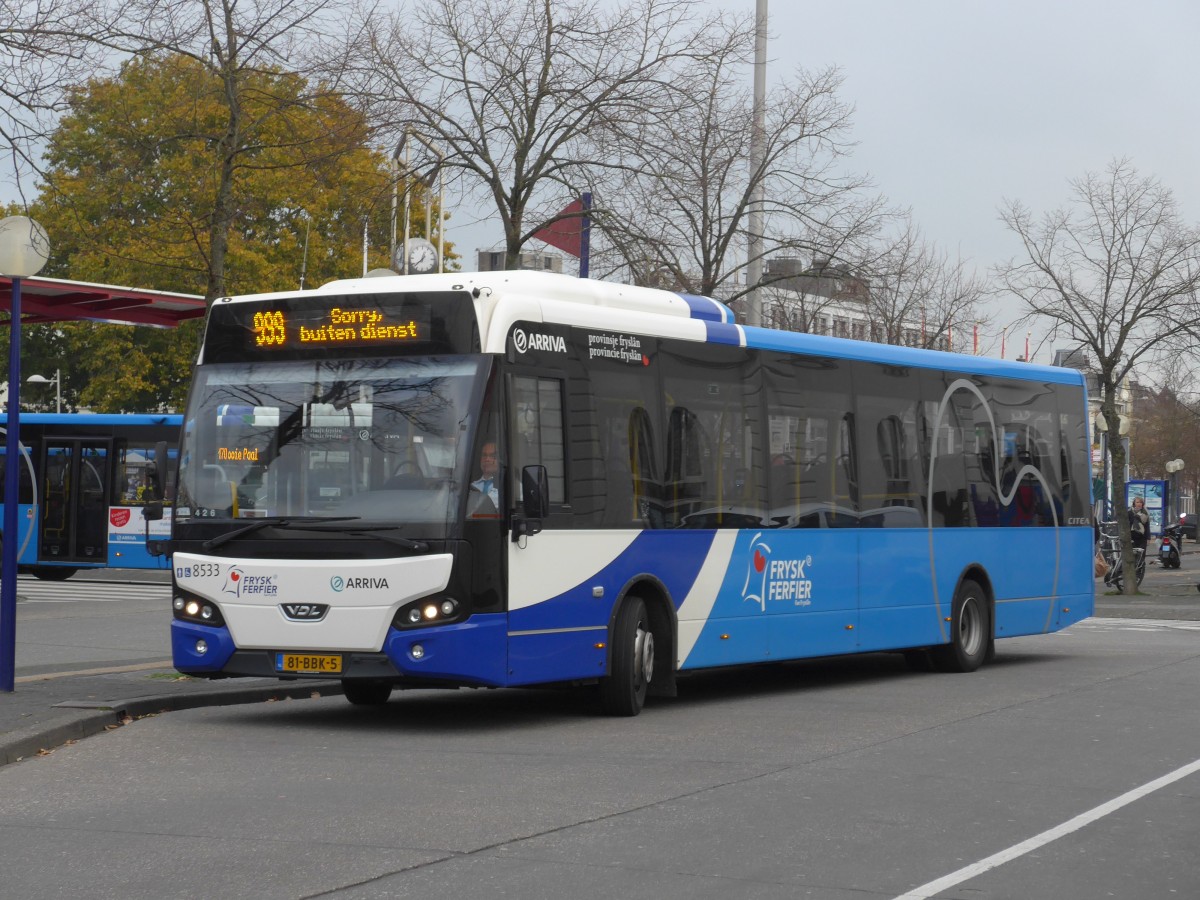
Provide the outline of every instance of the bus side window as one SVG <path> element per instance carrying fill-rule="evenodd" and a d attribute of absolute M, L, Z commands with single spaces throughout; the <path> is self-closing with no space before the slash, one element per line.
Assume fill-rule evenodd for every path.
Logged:
<path fill-rule="evenodd" d="M 527 465 L 541 465 L 546 468 L 549 481 L 551 504 L 560 505 L 565 503 L 565 451 L 562 385 L 559 379 L 516 376 L 513 380 L 513 404 L 515 420 L 512 431 L 515 478 Z"/>
<path fill-rule="evenodd" d="M 656 469 L 651 420 L 644 407 L 637 407 L 630 411 L 628 426 L 628 450 L 632 476 L 632 516 L 651 528 L 663 527 L 660 489 Z"/>
<path fill-rule="evenodd" d="M 689 514 L 698 512 L 716 501 L 708 496 L 711 473 L 705 472 L 703 451 L 710 442 L 699 420 L 689 409 L 677 407 L 670 411 L 667 438 L 667 471 L 664 486 L 669 493 L 666 498 L 668 523 L 675 526 L 685 522 Z"/>

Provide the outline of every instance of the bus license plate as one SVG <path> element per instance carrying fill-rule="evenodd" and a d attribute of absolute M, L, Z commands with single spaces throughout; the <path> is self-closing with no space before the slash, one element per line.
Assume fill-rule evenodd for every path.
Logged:
<path fill-rule="evenodd" d="M 305 674 L 315 674 L 338 673 L 342 672 L 342 656 L 337 654 L 328 655 L 285 653 L 277 653 L 275 667 L 277 672 Z"/>

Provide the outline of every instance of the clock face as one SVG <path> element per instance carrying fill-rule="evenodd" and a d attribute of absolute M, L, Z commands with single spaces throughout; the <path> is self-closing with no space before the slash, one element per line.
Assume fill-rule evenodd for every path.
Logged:
<path fill-rule="evenodd" d="M 418 274 L 431 273 L 437 270 L 438 264 L 438 256 L 436 248 L 427 240 L 418 238 L 409 241 L 409 272 Z"/>

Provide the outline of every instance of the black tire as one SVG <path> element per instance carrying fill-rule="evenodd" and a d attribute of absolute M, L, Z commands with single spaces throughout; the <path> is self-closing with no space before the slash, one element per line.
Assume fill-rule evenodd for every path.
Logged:
<path fill-rule="evenodd" d="M 936 667 L 941 671 L 966 673 L 975 671 L 984 663 L 993 636 L 988 600 L 982 588 L 972 580 L 967 579 L 962 582 L 953 601 L 951 621 L 951 639 L 949 643 L 930 649 Z"/>
<path fill-rule="evenodd" d="M 654 668 L 654 640 L 645 603 L 640 597 L 633 596 L 625 599 L 617 615 L 612 637 L 609 675 L 600 680 L 600 698 L 603 709 L 609 716 L 637 716 L 643 707 Z"/>
<path fill-rule="evenodd" d="M 360 679 L 346 679 L 341 682 L 345 698 L 352 704 L 359 706 L 382 706 L 388 702 L 392 689 L 392 685 L 386 682 Z"/>
<path fill-rule="evenodd" d="M 934 666 L 928 649 L 922 648 L 911 650 L 903 651 L 903 657 L 909 670 L 914 672 L 923 673 L 934 671 Z"/>
<path fill-rule="evenodd" d="M 49 581 L 63 581 L 68 579 L 78 571 L 77 568 L 53 566 L 33 566 L 29 570 L 36 578 Z"/>

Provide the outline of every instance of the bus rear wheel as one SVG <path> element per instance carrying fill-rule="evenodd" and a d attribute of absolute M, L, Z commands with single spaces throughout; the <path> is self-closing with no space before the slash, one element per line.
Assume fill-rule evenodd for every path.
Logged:
<path fill-rule="evenodd" d="M 342 681 L 343 692 L 345 697 L 351 704 L 361 706 L 382 706 L 388 702 L 392 689 L 392 685 L 386 682 L 357 679 L 347 679 Z"/>
<path fill-rule="evenodd" d="M 76 568 L 59 566 L 34 566 L 30 568 L 30 572 L 38 579 L 52 581 L 62 581 L 68 579 L 78 571 Z"/>
<path fill-rule="evenodd" d="M 642 709 L 654 671 L 654 639 L 645 602 L 639 596 L 626 599 L 618 613 L 612 636 L 610 674 L 600 681 L 600 695 L 602 707 L 607 714 L 615 716 L 637 716 Z"/>
<path fill-rule="evenodd" d="M 942 672 L 973 672 L 983 664 L 992 640 L 991 621 L 987 599 L 983 589 L 975 582 L 969 579 L 963 581 L 954 597 L 951 621 L 951 641 L 947 644 L 932 648 L 930 652 L 936 667 Z"/>

